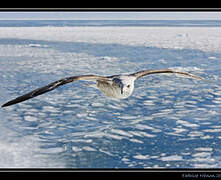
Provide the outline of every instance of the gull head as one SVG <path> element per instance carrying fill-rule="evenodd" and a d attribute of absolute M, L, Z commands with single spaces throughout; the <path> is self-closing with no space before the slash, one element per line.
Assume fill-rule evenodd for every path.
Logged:
<path fill-rule="evenodd" d="M 116 87 L 117 85 L 118 87 L 119 88 L 120 88 L 121 99 L 123 99 L 127 98 L 133 93 L 134 87 L 134 82 L 136 78 L 135 76 L 133 76 L 123 75 L 118 78 L 114 78 L 113 81 Z"/>

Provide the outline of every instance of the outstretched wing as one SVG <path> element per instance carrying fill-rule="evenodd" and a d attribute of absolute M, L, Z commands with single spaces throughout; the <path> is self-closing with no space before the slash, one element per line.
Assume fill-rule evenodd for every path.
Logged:
<path fill-rule="evenodd" d="M 2 107 L 4 107 L 19 103 L 35 97 L 45 93 L 53 90 L 65 84 L 73 82 L 79 80 L 85 80 L 90 81 L 97 80 L 104 81 L 108 81 L 109 79 L 105 77 L 93 75 L 84 75 L 80 76 L 74 76 L 61 79 L 57 81 L 51 83 L 43 87 L 39 88 L 36 89 L 28 93 L 18 97 L 2 105 Z"/>
<path fill-rule="evenodd" d="M 184 75 L 188 77 L 194 78 L 200 80 L 208 82 L 208 81 L 200 77 L 186 72 L 182 72 L 169 69 L 158 69 L 156 70 L 148 70 L 140 71 L 129 75 L 137 76 L 136 77 L 137 79 L 144 76 L 152 74 L 163 73 L 172 73 Z"/>

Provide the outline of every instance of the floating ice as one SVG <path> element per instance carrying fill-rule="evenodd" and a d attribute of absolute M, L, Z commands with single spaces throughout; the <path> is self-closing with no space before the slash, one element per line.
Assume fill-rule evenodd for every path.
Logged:
<path fill-rule="evenodd" d="M 29 121 L 36 121 L 38 119 L 36 117 L 32 116 L 26 116 L 25 115 L 24 120 Z"/>
<path fill-rule="evenodd" d="M 162 161 L 179 161 L 183 160 L 183 157 L 178 155 L 170 155 L 172 156 L 168 156 L 162 157 L 159 159 Z"/>
<path fill-rule="evenodd" d="M 199 147 L 194 149 L 197 151 L 213 151 L 213 148 L 207 147 Z"/>
<path fill-rule="evenodd" d="M 139 154 L 141 155 L 134 155 L 133 158 L 143 160 L 149 159 L 151 157 L 148 155 L 143 155 Z"/>
<path fill-rule="evenodd" d="M 28 44 L 28 47 L 48 47 L 48 45 L 40 44 Z"/>
<path fill-rule="evenodd" d="M 51 106 L 44 106 L 43 109 L 43 111 L 47 112 L 51 112 L 55 113 L 59 112 L 55 107 Z"/>
<path fill-rule="evenodd" d="M 178 124 L 182 124 L 184 126 L 194 128 L 198 127 L 199 125 L 188 122 L 188 121 L 179 120 L 175 122 Z"/>
<path fill-rule="evenodd" d="M 133 137 L 133 135 L 125 131 L 117 129 L 111 129 L 111 131 L 112 133 L 122 135 L 122 136 Z"/>
<path fill-rule="evenodd" d="M 98 151 L 96 149 L 89 146 L 85 146 L 81 148 L 84 150 L 89 151 Z M 72 149 L 73 149 L 73 148 L 72 147 Z"/>
<path fill-rule="evenodd" d="M 59 41 L 72 42 L 70 41 L 78 42 L 101 43 L 107 44 L 108 43 L 120 43 L 125 45 L 148 46 L 153 46 L 161 48 L 169 48 L 190 49 L 198 49 L 206 51 L 220 51 L 220 27 L 210 27 L 208 32 L 208 27 L 197 27 L 189 28 L 181 27 L 183 28 L 177 27 L 119 27 L 115 26 L 111 27 L 90 27 L 84 26 L 86 27 L 12 27 L 0 27 L 0 38 L 13 38 L 28 39 L 50 41 Z M 177 36 L 177 34 L 182 34 L 182 36 Z M 187 36 L 183 34 L 189 34 Z M 165 31 L 167 33 L 165 36 Z"/>

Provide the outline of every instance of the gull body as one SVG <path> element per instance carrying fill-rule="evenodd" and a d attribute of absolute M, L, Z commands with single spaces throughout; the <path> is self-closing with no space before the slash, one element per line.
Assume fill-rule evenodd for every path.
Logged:
<path fill-rule="evenodd" d="M 200 77 L 186 72 L 182 72 L 169 69 L 158 69 L 154 70 L 146 70 L 126 75 L 101 76 L 95 75 L 87 75 L 73 76 L 61 79 L 51 83 L 47 85 L 36 89 L 23 95 L 11 100 L 1 106 L 4 107 L 16 104 L 27 100 L 43 94 L 47 92 L 51 91 L 63 85 L 80 80 L 85 81 L 91 81 L 96 83 L 97 84 L 87 85 L 86 86 L 94 87 L 98 89 L 107 96 L 112 98 L 123 99 L 127 98 L 132 95 L 134 88 L 134 81 L 144 76 L 152 74 L 166 73 L 179 74 L 183 75 L 187 77 L 205 81 L 208 81 Z"/>

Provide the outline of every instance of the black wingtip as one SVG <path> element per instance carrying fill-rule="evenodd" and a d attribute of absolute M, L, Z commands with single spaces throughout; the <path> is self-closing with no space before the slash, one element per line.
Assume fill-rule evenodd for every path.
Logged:
<path fill-rule="evenodd" d="M 10 102 L 8 102 L 6 103 L 1 106 L 2 108 L 5 107 L 12 105 Z"/>
<path fill-rule="evenodd" d="M 2 108 L 7 106 L 7 104 L 4 104 L 1 106 Z"/>

